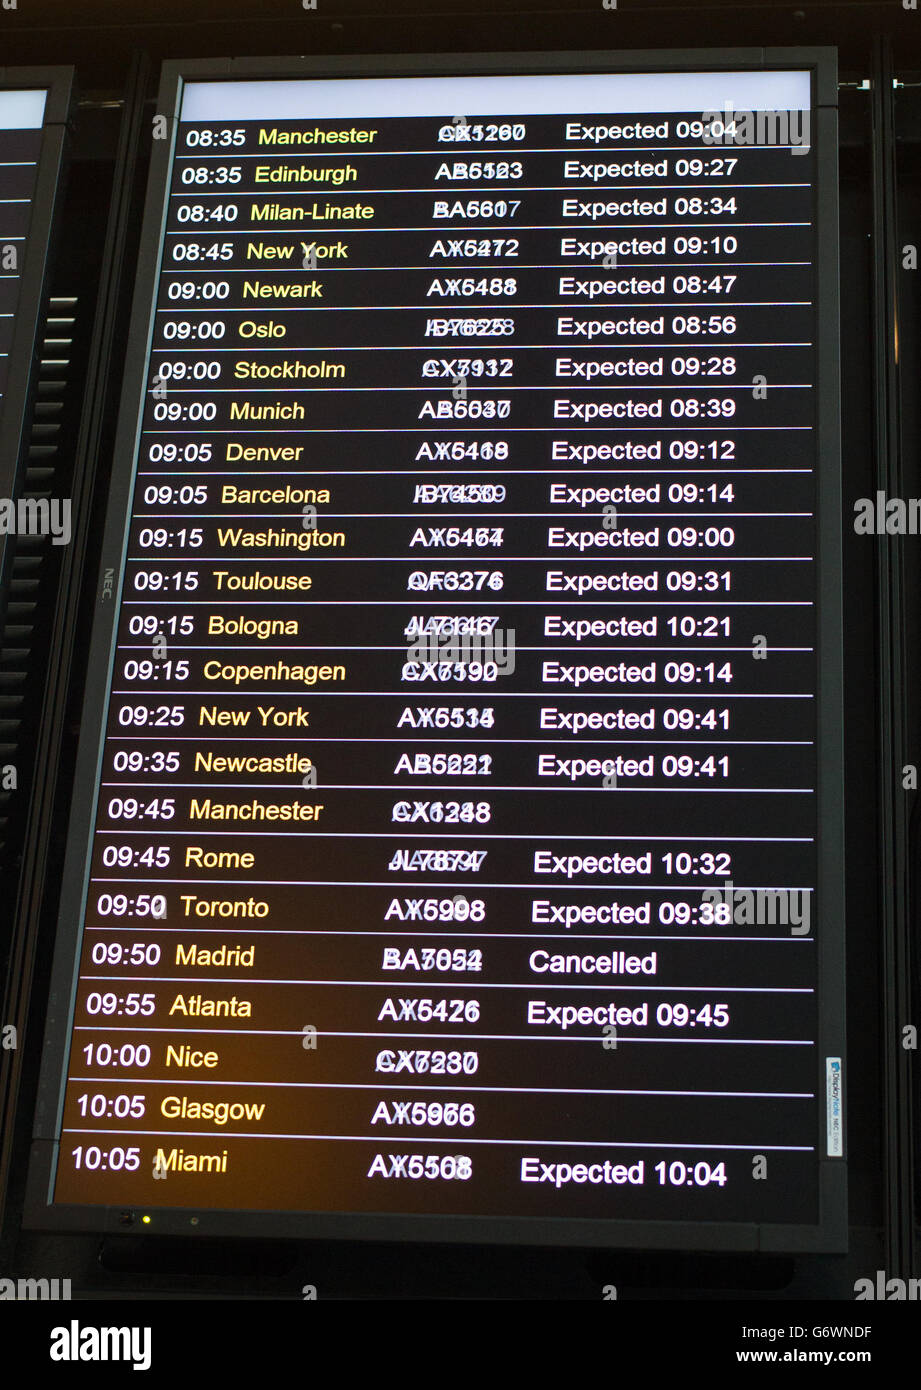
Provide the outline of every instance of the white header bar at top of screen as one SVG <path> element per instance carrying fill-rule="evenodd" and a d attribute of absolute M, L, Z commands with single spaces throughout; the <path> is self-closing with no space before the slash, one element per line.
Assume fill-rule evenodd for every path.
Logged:
<path fill-rule="evenodd" d="M 44 88 L 35 90 L 0 90 L 0 129 L 12 130 L 19 129 L 40 128 L 43 123 L 47 92 Z"/>
<path fill-rule="evenodd" d="M 259 79 L 185 83 L 180 115 L 182 121 L 213 122 L 335 118 L 449 116 L 501 116 L 519 114 L 620 114 L 723 111 L 728 106 L 737 111 L 793 111 L 810 109 L 810 75 L 808 71 L 752 71 L 615 74 L 586 73 L 431 77 Z"/>

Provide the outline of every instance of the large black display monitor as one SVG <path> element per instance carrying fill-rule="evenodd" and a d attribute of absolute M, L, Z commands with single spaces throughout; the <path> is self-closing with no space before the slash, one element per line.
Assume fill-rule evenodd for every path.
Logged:
<path fill-rule="evenodd" d="M 171 63 L 163 76 L 71 823 L 30 1191 L 30 1224 L 77 1229 L 782 1250 L 841 1250 L 845 1238 L 844 1067 L 835 65 L 827 50 Z"/>
<path fill-rule="evenodd" d="M 22 457 L 28 435 L 26 413 L 38 363 L 38 337 L 47 289 L 47 262 L 61 174 L 72 79 L 72 68 L 0 68 L 0 572 L 4 564 L 7 537 L 12 535 L 36 533 L 49 504 L 32 501 L 25 505 L 20 498 Z"/>

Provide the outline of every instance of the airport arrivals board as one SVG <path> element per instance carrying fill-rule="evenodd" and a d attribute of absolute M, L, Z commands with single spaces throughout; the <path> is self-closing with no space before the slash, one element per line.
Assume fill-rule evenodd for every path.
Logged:
<path fill-rule="evenodd" d="M 648 55 L 624 72 L 599 60 L 379 60 L 378 70 L 236 62 L 168 65 L 161 95 L 65 878 L 31 1198 L 37 1222 L 140 1229 L 773 1248 L 837 1248 L 844 1211 L 838 518 L 833 109 L 827 57 L 796 63 L 780 53 L 758 65 L 701 53 L 690 71 Z"/>
<path fill-rule="evenodd" d="M 16 309 L 19 299 L 25 245 L 38 168 L 46 92 L 42 90 L 19 91 L 0 89 L 0 228 L 0 377 L 0 409 L 9 372 Z"/>
<path fill-rule="evenodd" d="M 17 516 L 8 505 L 17 489 L 17 470 L 20 460 L 42 302 L 47 255 L 61 171 L 64 134 L 72 77 L 72 69 L 59 67 L 42 69 L 0 67 L 0 557 L 8 535 L 17 532 Z"/>

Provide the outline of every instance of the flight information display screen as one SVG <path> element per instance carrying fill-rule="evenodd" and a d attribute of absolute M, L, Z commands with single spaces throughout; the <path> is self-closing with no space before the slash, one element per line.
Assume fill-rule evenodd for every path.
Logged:
<path fill-rule="evenodd" d="M 63 129 L 71 78 L 70 69 L 0 69 L 0 481 L 7 507 L 0 515 L 0 554 L 6 537 L 17 529 L 8 504 L 14 487 L 23 429 L 23 418 L 32 372 L 32 361 L 54 200 L 59 176 Z"/>
<path fill-rule="evenodd" d="M 145 1229 L 268 1230 L 608 1241 L 639 1237 L 680 1244 L 830 1243 L 843 1211 L 840 853 L 835 801 L 836 510 L 822 520 L 834 482 L 835 344 L 822 340 L 836 267 L 823 209 L 816 64 L 750 70 L 732 70 L 513 72 L 318 77 L 177 66 L 167 77 L 109 523 L 68 861 L 44 1093 L 35 1137 L 45 1220 L 143 1222 Z"/>
<path fill-rule="evenodd" d="M 11 91 L 0 89 L 0 389 L 0 413 L 8 378 L 16 308 L 19 301 L 25 245 L 38 169 L 46 93 L 42 90 Z"/>

